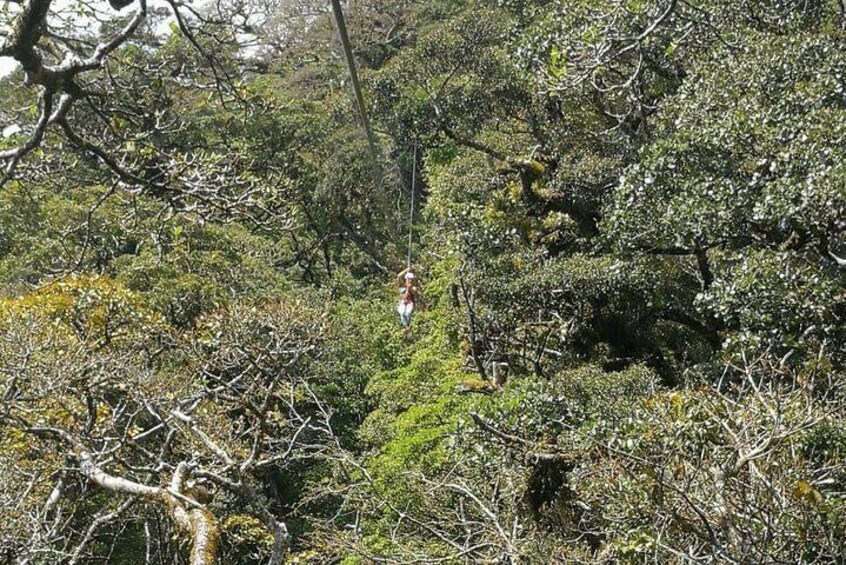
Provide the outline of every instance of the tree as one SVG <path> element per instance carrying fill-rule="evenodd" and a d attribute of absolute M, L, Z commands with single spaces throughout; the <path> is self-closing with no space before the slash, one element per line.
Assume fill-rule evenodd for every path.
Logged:
<path fill-rule="evenodd" d="M 2 424 L 8 475 L 4 475 L 4 490 L 16 503 L 7 507 L 3 545 L 25 560 L 78 562 L 108 549 L 103 543 L 113 522 L 133 514 L 145 530 L 134 527 L 127 534 L 133 546 L 165 554 L 174 551 L 166 537 L 150 538 L 150 512 L 166 517 L 172 529 L 189 543 L 191 564 L 214 563 L 225 534 L 225 516 L 253 516 L 267 528 L 269 542 L 261 551 L 274 563 L 281 563 L 289 537 L 272 492 L 265 491 L 264 474 L 277 473 L 300 459 L 326 457 L 336 446 L 326 409 L 311 390 L 308 366 L 321 334 L 321 317 L 295 302 L 269 304 L 261 309 L 237 305 L 208 318 L 189 342 L 173 343 L 167 324 L 144 308 L 136 295 L 105 279 L 74 279 L 53 284 L 31 295 L 4 304 L 3 337 Z M 144 550 L 126 558 L 141 561 Z"/>

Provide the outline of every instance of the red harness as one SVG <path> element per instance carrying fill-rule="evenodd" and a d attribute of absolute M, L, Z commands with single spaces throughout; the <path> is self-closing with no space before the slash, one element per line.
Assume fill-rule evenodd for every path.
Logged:
<path fill-rule="evenodd" d="M 413 290 L 413 287 L 410 283 L 400 288 L 400 299 L 402 303 L 406 304 L 410 303 L 413 304 L 415 300 L 415 294 Z"/>

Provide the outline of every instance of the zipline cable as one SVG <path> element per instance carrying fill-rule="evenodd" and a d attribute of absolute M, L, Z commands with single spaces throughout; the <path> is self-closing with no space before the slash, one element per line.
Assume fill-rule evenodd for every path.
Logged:
<path fill-rule="evenodd" d="M 416 170 L 418 150 L 417 144 L 416 146 L 415 144 L 413 153 L 412 174 L 409 219 L 408 247 L 407 266 L 410 270 L 411 266 L 412 254 L 413 232 L 414 207 L 415 201 L 416 176 L 417 176 Z"/>
<path fill-rule="evenodd" d="M 359 116 L 369 144 L 372 160 L 374 179 L 377 186 L 381 186 L 381 170 L 376 140 L 368 116 L 349 36 L 340 0 L 331 0 L 334 17 L 338 30 L 358 109 Z"/>
<path fill-rule="evenodd" d="M 382 185 L 382 176 L 377 143 L 369 120 L 350 40 L 340 0 L 331 0 L 331 4 L 335 21 L 343 49 L 347 67 L 350 77 L 361 123 L 366 135 L 370 150 L 372 160 L 374 181 L 377 187 Z M 413 156 L 411 196 L 410 203 L 407 265 L 410 270 L 411 266 L 413 243 L 413 226 L 416 185 L 418 148 L 415 144 Z"/>

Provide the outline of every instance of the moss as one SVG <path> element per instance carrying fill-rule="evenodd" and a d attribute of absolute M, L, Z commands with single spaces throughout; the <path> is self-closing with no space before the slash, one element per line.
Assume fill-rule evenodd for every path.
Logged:
<path fill-rule="evenodd" d="M 494 391 L 496 387 L 490 382 L 475 376 L 471 376 L 457 385 L 456 389 L 458 392 L 469 393 L 488 393 Z"/>
<path fill-rule="evenodd" d="M 194 536 L 194 546 L 192 549 L 191 565 L 211 565 L 217 562 L 218 550 L 220 546 L 220 532 L 214 515 L 208 510 L 204 508 L 199 508 L 191 511 L 190 514 Z M 207 528 L 205 544 L 199 545 L 196 538 L 204 527 Z"/>
<path fill-rule="evenodd" d="M 272 535 L 261 521 L 254 517 L 248 515 L 238 514 L 227 517 L 221 526 L 221 533 L 225 536 L 228 543 L 253 547 L 258 546 L 270 548 L 273 545 L 274 539 Z"/>

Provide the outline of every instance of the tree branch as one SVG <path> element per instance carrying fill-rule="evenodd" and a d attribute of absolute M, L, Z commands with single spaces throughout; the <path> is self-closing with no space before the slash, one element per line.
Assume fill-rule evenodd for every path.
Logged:
<path fill-rule="evenodd" d="M 0 152 L 0 160 L 5 161 L 0 182 L 0 187 L 4 186 L 11 178 L 21 159 L 40 145 L 49 126 L 57 122 L 64 122 L 74 101 L 87 96 L 74 79 L 81 73 L 100 68 L 106 57 L 123 44 L 135 33 L 145 18 L 147 11 L 146 0 L 139 0 L 139 9 L 121 31 L 107 41 L 98 45 L 89 57 L 83 59 L 69 52 L 60 64 L 55 66 L 45 66 L 39 41 L 47 31 L 47 17 L 50 11 L 52 0 L 27 0 L 17 18 L 11 25 L 11 32 L 0 48 L 0 56 L 8 56 L 20 63 L 25 75 L 25 86 L 40 85 L 43 89 L 40 100 L 41 112 L 33 131 L 25 143 L 18 147 Z M 58 107 L 53 111 L 53 98 L 61 93 Z"/>

